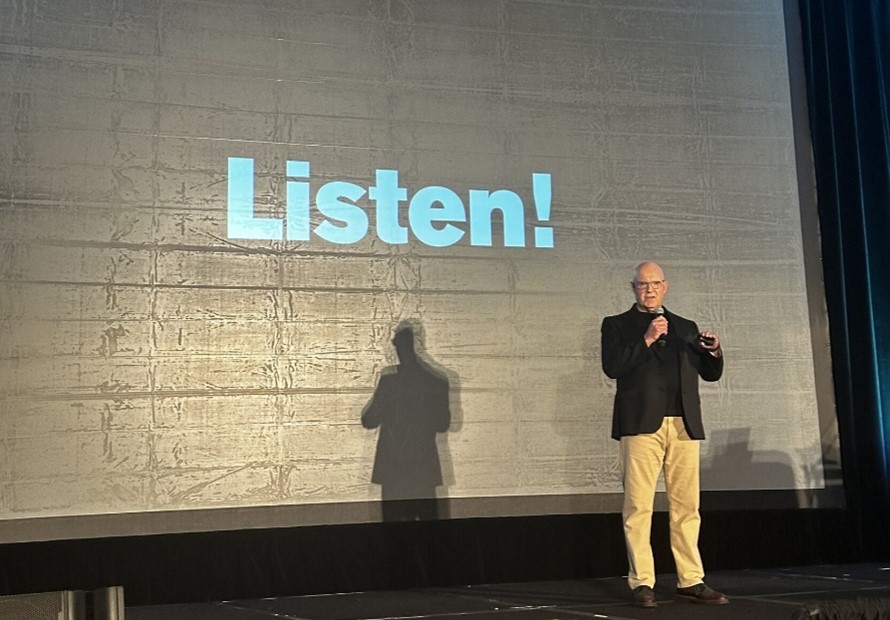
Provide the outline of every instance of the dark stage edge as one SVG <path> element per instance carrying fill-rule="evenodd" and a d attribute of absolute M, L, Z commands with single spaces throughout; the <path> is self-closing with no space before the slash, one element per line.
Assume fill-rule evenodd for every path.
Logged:
<path fill-rule="evenodd" d="M 812 566 L 780 569 L 712 572 L 706 577 L 709 584 L 727 594 L 731 602 L 722 606 L 698 605 L 673 598 L 674 578 L 663 576 L 655 587 L 659 605 L 656 610 L 636 608 L 629 603 L 629 594 L 623 578 L 613 578 L 406 590 L 351 593 L 159 606 L 126 607 L 125 620 L 349 620 L 427 618 L 473 620 L 581 620 L 586 618 L 615 619 L 745 619 L 767 620 L 792 618 L 806 603 L 876 598 L 890 606 L 890 564 L 886 563 Z"/>

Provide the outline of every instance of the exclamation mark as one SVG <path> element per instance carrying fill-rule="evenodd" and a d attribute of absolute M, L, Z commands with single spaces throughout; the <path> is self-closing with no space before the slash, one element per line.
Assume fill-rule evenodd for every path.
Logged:
<path fill-rule="evenodd" d="M 533 195 L 537 216 L 540 222 L 550 222 L 552 194 L 551 181 L 551 175 L 548 173 L 533 173 Z M 535 246 L 541 248 L 554 248 L 554 238 L 552 226 L 535 226 Z"/>

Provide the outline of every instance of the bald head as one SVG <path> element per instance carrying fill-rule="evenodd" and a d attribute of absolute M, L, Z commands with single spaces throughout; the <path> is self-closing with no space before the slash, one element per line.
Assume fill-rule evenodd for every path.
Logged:
<path fill-rule="evenodd" d="M 649 276 L 656 275 L 658 280 L 664 280 L 664 272 L 660 265 L 652 261 L 644 261 L 637 266 L 634 271 L 633 282 L 646 281 L 650 279 Z"/>
<path fill-rule="evenodd" d="M 664 298 L 668 289 L 668 282 L 660 265 L 651 261 L 645 261 L 637 266 L 634 273 L 634 277 L 631 283 L 638 309 L 647 312 L 653 312 L 662 306 Z"/>

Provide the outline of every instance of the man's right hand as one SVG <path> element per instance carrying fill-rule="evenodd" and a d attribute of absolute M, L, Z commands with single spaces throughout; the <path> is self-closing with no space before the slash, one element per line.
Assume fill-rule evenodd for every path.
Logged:
<path fill-rule="evenodd" d="M 668 334 L 668 320 L 662 315 L 660 315 L 653 319 L 644 335 L 644 340 L 647 346 L 650 347 L 663 335 Z"/>

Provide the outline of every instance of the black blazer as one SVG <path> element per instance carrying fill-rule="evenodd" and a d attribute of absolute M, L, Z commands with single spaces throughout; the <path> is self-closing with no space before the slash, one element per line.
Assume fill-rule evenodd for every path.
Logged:
<path fill-rule="evenodd" d="M 607 376 L 618 381 L 613 410 L 612 438 L 618 439 L 622 436 L 653 433 L 661 426 L 666 407 L 665 398 L 666 388 L 663 377 L 657 371 L 656 353 L 648 347 L 643 339 L 645 328 L 641 331 L 633 313 L 640 312 L 634 307 L 620 315 L 606 317 L 602 323 L 601 332 L 602 336 L 601 347 L 603 370 Z M 681 395 L 686 429 L 692 439 L 704 439 L 698 384 L 699 377 L 706 381 L 716 381 L 721 377 L 723 369 L 723 356 L 715 357 L 697 345 L 696 340 L 699 330 L 694 322 L 665 310 L 665 316 L 668 320 L 670 336 L 678 339 Z"/>

